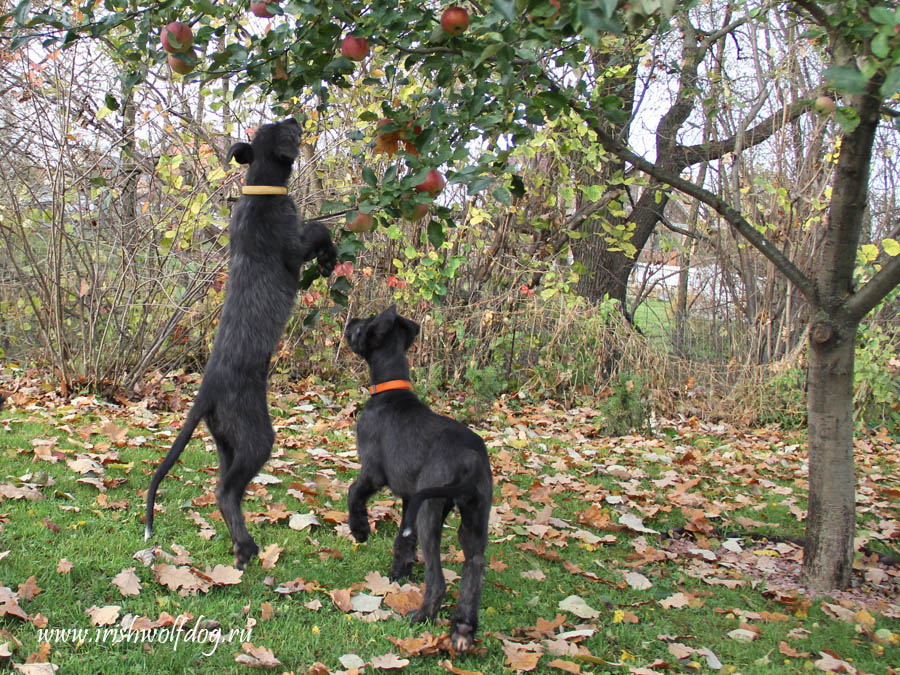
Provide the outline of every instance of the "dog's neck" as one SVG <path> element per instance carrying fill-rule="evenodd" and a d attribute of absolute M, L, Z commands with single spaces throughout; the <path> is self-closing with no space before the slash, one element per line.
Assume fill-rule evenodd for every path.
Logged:
<path fill-rule="evenodd" d="M 391 354 L 388 358 L 379 358 L 380 355 L 374 355 L 369 362 L 370 378 L 370 382 L 372 386 L 391 381 L 409 381 L 410 377 L 410 371 L 408 362 L 404 355 Z"/>

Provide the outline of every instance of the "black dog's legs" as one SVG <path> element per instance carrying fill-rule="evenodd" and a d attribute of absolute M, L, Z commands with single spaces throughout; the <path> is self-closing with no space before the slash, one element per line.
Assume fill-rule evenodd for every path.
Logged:
<path fill-rule="evenodd" d="M 444 500 L 436 499 L 430 499 L 422 506 L 417 519 L 418 533 L 422 548 L 426 569 L 425 583 L 426 587 L 423 603 L 412 619 L 414 623 L 434 619 L 440 608 L 446 589 L 446 585 L 440 557 L 440 548 L 444 508 Z"/>
<path fill-rule="evenodd" d="M 247 486 L 269 458 L 274 440 L 274 433 L 263 401 L 261 408 L 255 410 L 245 409 L 242 415 L 234 415 L 234 423 L 221 420 L 209 426 L 215 438 L 220 460 L 220 474 L 216 494 L 217 505 L 231 536 L 235 558 L 235 566 L 242 570 L 258 554 L 259 548 L 247 530 L 241 506 Z"/>
<path fill-rule="evenodd" d="M 414 533 L 409 536 L 403 536 L 402 531 L 399 531 L 394 541 L 392 564 L 389 576 L 390 581 L 397 581 L 409 577 L 414 563 L 417 537 Z M 401 524 L 405 521 L 409 499 L 402 499 L 402 511 Z"/>
<path fill-rule="evenodd" d="M 465 561 L 462 572 L 457 604 L 451 623 L 451 644 L 456 652 L 466 652 L 471 648 L 478 623 L 478 611 L 482 590 L 485 567 L 484 553 L 487 541 L 487 518 L 479 517 L 482 510 L 474 503 L 469 505 L 461 504 L 461 523 L 458 529 L 458 538 L 465 556 Z"/>
<path fill-rule="evenodd" d="M 348 509 L 349 517 L 348 522 L 351 533 L 358 542 L 365 542 L 370 532 L 366 504 L 369 498 L 384 485 L 373 480 L 371 476 L 363 471 L 349 488 L 348 497 Z"/>

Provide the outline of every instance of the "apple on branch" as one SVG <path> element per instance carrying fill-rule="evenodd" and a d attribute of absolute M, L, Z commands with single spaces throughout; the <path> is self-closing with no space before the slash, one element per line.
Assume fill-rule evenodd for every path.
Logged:
<path fill-rule="evenodd" d="M 451 6 L 442 13 L 440 24 L 444 31 L 452 36 L 457 36 L 464 32 L 469 25 L 469 16 L 467 10 L 458 6 Z"/>
<path fill-rule="evenodd" d="M 171 54 L 176 53 L 185 52 L 191 48 L 193 44 L 193 36 L 191 28 L 185 23 L 178 21 L 174 21 L 167 24 L 161 31 L 161 42 L 164 50 Z"/>
<path fill-rule="evenodd" d="M 368 42 L 365 38 L 348 35 L 341 41 L 341 52 L 343 56 L 349 60 L 358 62 L 365 59 L 369 52 L 369 46 Z"/>
<path fill-rule="evenodd" d="M 180 53 L 178 54 L 170 54 L 168 57 L 168 62 L 170 67 L 173 71 L 182 75 L 185 75 L 191 72 L 195 69 L 195 65 L 188 62 L 181 58 L 184 54 Z M 194 55 L 192 51 L 190 55 Z"/>
<path fill-rule="evenodd" d="M 357 233 L 365 232 L 371 230 L 374 226 L 374 219 L 372 215 L 357 211 L 355 217 L 351 220 L 349 217 L 345 228 L 352 232 Z"/>
<path fill-rule="evenodd" d="M 435 169 L 431 169 L 428 173 L 424 181 L 416 186 L 415 190 L 419 192 L 427 192 L 433 197 L 434 197 L 441 192 L 445 184 L 445 180 L 441 173 Z"/>
<path fill-rule="evenodd" d="M 264 0 L 253 0 L 250 4 L 250 9 L 251 13 L 260 18 L 270 18 L 276 16 L 269 11 L 268 5 L 277 5 L 277 2 L 268 2 Z"/>

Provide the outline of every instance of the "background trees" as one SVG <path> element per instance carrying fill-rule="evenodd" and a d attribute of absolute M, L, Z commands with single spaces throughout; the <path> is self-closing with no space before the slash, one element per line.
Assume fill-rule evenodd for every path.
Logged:
<path fill-rule="evenodd" d="M 655 3 L 501 1 L 469 5 L 470 26 L 454 37 L 438 26 L 443 7 L 413 3 L 268 2 L 269 19 L 258 19 L 243 5 L 173 2 L 146 4 L 109 0 L 101 5 L 52 4 L 38 12 L 22 1 L 3 21 L 21 81 L 12 85 L 62 111 L 83 78 L 57 79 L 50 93 L 27 82 L 44 62 L 65 62 L 87 71 L 81 44 L 113 65 L 117 80 L 73 98 L 94 103 L 88 124 L 115 119 L 119 129 L 100 150 L 116 158 L 117 199 L 101 214 L 89 178 L 74 158 L 67 173 L 44 165 L 42 183 L 61 188 L 47 217 L 26 216 L 41 200 L 31 192 L 31 209 L 13 207 L 15 229 L 4 229 L 47 350 L 67 383 L 75 370 L 81 378 L 137 383 L 145 369 L 178 346 L 193 305 L 214 289 L 229 179 L 213 162 L 261 99 L 278 115 L 298 115 L 308 132 L 302 188 L 312 214 L 349 208 L 373 215 L 380 228 L 360 259 L 360 241 L 349 234 L 342 239 L 342 258 L 357 261 L 357 279 L 383 278 L 392 293 L 427 310 L 440 353 L 462 354 L 465 368 L 431 359 L 444 378 L 465 377 L 492 393 L 522 385 L 523 373 L 550 372 L 543 384 L 577 392 L 622 358 L 618 337 L 597 346 L 594 328 L 581 326 L 588 353 L 561 355 L 546 346 L 574 321 L 538 322 L 524 312 L 541 300 L 590 315 L 607 295 L 622 302 L 629 317 L 652 285 L 673 289 L 671 336 L 676 353 L 697 358 L 691 320 L 734 336 L 724 350 L 730 360 L 762 364 L 797 352 L 809 324 L 810 509 L 806 572 L 813 586 L 846 585 L 853 551 L 853 372 L 858 326 L 900 282 L 891 164 L 895 139 L 885 123 L 897 117 L 888 104 L 900 88 L 900 49 L 897 10 L 879 2 L 696 3 Z M 158 44 L 160 28 L 176 18 L 192 27 L 194 47 L 177 57 L 194 70 L 183 81 L 171 75 L 168 56 Z M 109 293 L 86 320 L 71 312 L 97 293 L 97 257 L 76 268 L 85 250 L 112 250 Z M 71 325 L 75 319 L 84 325 L 79 344 L 115 362 L 103 369 L 74 366 Z M 705 269 L 721 305 L 701 310 L 691 274 Z M 451 183 L 434 202 L 414 190 L 437 167 Z M 341 55 L 341 41 L 349 34 L 367 40 L 372 52 L 360 62 Z M 160 203 L 180 210 L 180 226 L 161 229 Z M 340 301 L 351 292 L 349 267 L 328 290 Z M 88 196 L 82 220 L 73 218 L 72 190 Z M 141 115 L 161 120 L 161 135 L 141 130 Z M 85 234 L 92 219 L 104 222 L 102 243 Z M 357 303 L 378 295 L 365 283 L 351 294 Z M 321 282 L 303 300 L 317 313 Z M 414 220 L 414 207 L 428 207 L 428 217 Z M 28 183 L 20 177 L 6 188 L 22 191 Z M 477 358 L 466 352 L 476 344 L 487 345 Z M 666 283 L 654 266 L 679 279 Z M 634 284 L 636 268 L 649 284 Z M 129 350 L 120 345 L 148 334 Z M 879 188 L 868 197 L 869 176 Z"/>

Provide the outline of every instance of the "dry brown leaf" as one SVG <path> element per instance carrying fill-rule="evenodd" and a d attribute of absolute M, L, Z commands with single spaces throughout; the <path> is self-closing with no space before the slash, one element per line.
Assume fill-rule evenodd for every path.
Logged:
<path fill-rule="evenodd" d="M 16 672 L 23 673 L 23 675 L 53 675 L 60 667 L 51 663 L 42 663 L 20 664 L 13 663 L 13 670 Z"/>
<path fill-rule="evenodd" d="M 260 607 L 260 621 L 267 621 L 271 620 L 274 616 L 275 612 L 274 607 L 268 602 L 263 602 Z"/>
<path fill-rule="evenodd" d="M 28 616 L 21 608 L 18 604 L 18 599 L 16 594 L 10 589 L 4 586 L 0 586 L 0 617 L 7 615 L 14 616 L 25 621 L 30 620 Z"/>
<path fill-rule="evenodd" d="M 553 660 L 544 665 L 576 675 L 581 674 L 581 666 L 573 662 L 559 659 Z"/>
<path fill-rule="evenodd" d="M 244 653 L 235 657 L 235 662 L 251 667 L 258 668 L 273 668 L 282 664 L 274 655 L 272 651 L 263 646 L 255 646 L 250 643 L 243 643 L 241 647 Z"/>
<path fill-rule="evenodd" d="M 514 649 L 504 646 L 503 650 L 506 656 L 504 664 L 515 670 L 527 672 L 534 670 L 538 665 L 542 654 L 518 649 Z"/>
<path fill-rule="evenodd" d="M 121 606 L 115 605 L 109 605 L 102 607 L 93 606 L 85 612 L 90 616 L 91 625 L 96 626 L 104 626 L 113 625 L 118 619 Z"/>
<path fill-rule="evenodd" d="M 202 587 L 202 580 L 197 577 L 193 572 L 190 567 L 186 565 L 180 566 L 171 565 L 166 563 L 159 563 L 151 567 L 155 577 L 158 582 L 163 585 L 174 591 L 181 591 L 185 593 L 194 592 Z"/>
<path fill-rule="evenodd" d="M 315 590 L 316 586 L 313 582 L 308 582 L 302 578 L 299 577 L 291 581 L 282 584 L 275 588 L 275 592 L 281 594 L 290 594 L 298 592 L 311 592 Z"/>
<path fill-rule="evenodd" d="M 659 601 L 659 604 L 666 609 L 678 609 L 686 607 L 690 604 L 690 599 L 685 593 L 679 592 Z"/>
<path fill-rule="evenodd" d="M 112 579 L 111 584 L 117 587 L 123 597 L 131 596 L 135 596 L 140 594 L 142 587 L 139 579 L 135 573 L 135 568 L 131 567 L 123 570 Z"/>
<path fill-rule="evenodd" d="M 43 589 L 38 586 L 36 581 L 36 577 L 32 575 L 23 583 L 18 585 L 18 598 L 21 600 L 30 601 L 37 595 L 41 593 Z"/>
<path fill-rule="evenodd" d="M 453 675 L 483 675 L 482 671 L 475 671 L 457 668 L 448 660 L 442 660 L 437 664 Z"/>
<path fill-rule="evenodd" d="M 409 665 L 410 661 L 390 652 L 386 654 L 372 658 L 370 662 L 373 668 L 383 670 L 402 669 Z"/>
<path fill-rule="evenodd" d="M 423 597 L 420 591 L 415 588 L 410 588 L 409 590 L 387 594 L 384 598 L 384 604 L 391 609 L 399 614 L 405 616 L 414 611 L 418 610 L 423 601 Z"/>
<path fill-rule="evenodd" d="M 279 546 L 276 542 L 269 545 L 259 552 L 259 556 L 262 568 L 268 570 L 274 569 L 277 562 L 284 548 Z"/>
<path fill-rule="evenodd" d="M 205 573 L 213 582 L 216 586 L 240 584 L 244 572 L 232 566 L 227 566 L 219 564 L 211 569 L 207 566 Z"/>
<path fill-rule="evenodd" d="M 353 610 L 352 604 L 350 599 L 351 593 L 349 589 L 333 589 L 329 594 L 335 606 L 343 612 L 348 613 Z"/>
<path fill-rule="evenodd" d="M 807 658 L 810 656 L 809 652 L 800 652 L 791 647 L 786 641 L 779 641 L 779 652 L 783 655 L 793 658 Z"/>

